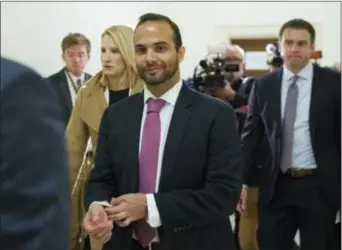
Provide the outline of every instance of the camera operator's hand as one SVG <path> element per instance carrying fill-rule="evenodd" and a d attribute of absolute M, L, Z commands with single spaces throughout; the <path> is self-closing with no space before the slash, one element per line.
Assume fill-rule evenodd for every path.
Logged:
<path fill-rule="evenodd" d="M 209 90 L 212 96 L 214 96 L 220 99 L 225 100 L 231 101 L 234 100 L 236 93 L 233 89 L 230 83 L 228 82 L 226 82 L 226 84 L 224 88 L 212 88 Z"/>

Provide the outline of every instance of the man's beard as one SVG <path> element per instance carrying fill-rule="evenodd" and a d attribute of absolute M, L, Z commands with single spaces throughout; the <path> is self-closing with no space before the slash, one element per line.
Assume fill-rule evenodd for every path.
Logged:
<path fill-rule="evenodd" d="M 156 76 L 150 75 L 143 69 L 142 68 L 138 68 L 138 70 L 140 77 L 144 80 L 146 84 L 153 85 L 158 85 L 168 81 L 169 80 L 174 76 L 178 69 L 179 65 L 178 61 L 176 59 L 175 63 L 171 64 L 174 66 L 170 68 L 172 69 L 166 70 L 165 70 Z M 161 67 L 164 68 L 166 67 Z"/>

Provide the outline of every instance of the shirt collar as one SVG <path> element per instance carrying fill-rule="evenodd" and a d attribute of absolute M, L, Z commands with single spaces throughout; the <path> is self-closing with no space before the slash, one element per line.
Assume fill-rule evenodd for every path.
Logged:
<path fill-rule="evenodd" d="M 77 77 L 70 72 L 66 70 L 66 73 L 69 74 L 69 75 L 74 83 L 76 83 L 79 78 L 82 82 L 83 84 L 84 82 L 84 78 L 85 74 L 83 72 L 82 75 L 79 77 Z"/>
<path fill-rule="evenodd" d="M 299 77 L 299 78 L 311 81 L 312 80 L 313 72 L 313 64 L 310 62 L 308 62 L 306 66 L 297 74 Z M 283 72 L 285 81 L 290 83 L 295 74 L 292 72 L 284 65 L 284 70 Z"/>
<path fill-rule="evenodd" d="M 180 92 L 182 85 L 182 80 L 181 80 L 177 83 L 170 89 L 162 95 L 159 99 L 161 99 L 165 101 L 169 104 L 173 106 L 174 106 L 176 102 Z M 156 98 L 145 86 L 144 91 L 144 104 L 150 98 L 156 99 Z"/>

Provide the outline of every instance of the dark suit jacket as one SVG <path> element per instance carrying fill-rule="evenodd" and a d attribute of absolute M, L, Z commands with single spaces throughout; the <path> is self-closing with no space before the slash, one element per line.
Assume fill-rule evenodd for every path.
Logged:
<path fill-rule="evenodd" d="M 309 124 L 314 156 L 317 164 L 320 183 L 330 202 L 336 206 L 340 206 L 341 194 L 340 186 L 341 178 L 341 74 L 325 68 L 314 65 L 310 110 L 309 111 Z M 265 154 L 265 160 L 261 172 L 262 179 L 260 181 L 260 199 L 268 200 L 272 197 L 273 187 L 280 169 L 280 158 L 282 134 L 281 131 L 281 84 L 283 71 L 281 70 L 256 79 L 251 94 L 249 102 L 249 110 L 244 130 L 242 135 L 243 153 L 245 164 L 245 180 L 247 184 L 252 177 L 250 175 L 254 160 L 257 156 L 256 153 L 261 141 L 266 137 L 268 143 Z"/>
<path fill-rule="evenodd" d="M 242 174 L 240 162 L 240 145 L 235 122 L 236 117 L 230 105 L 218 100 L 195 92 L 183 85 L 174 110 L 164 151 L 159 191 L 155 196 L 156 203 L 161 216 L 162 226 L 158 228 L 161 241 L 175 250 L 190 250 L 235 249 L 231 225 L 228 217 L 234 212 L 239 198 L 242 186 Z M 143 110 L 143 93 L 128 98 L 115 105 L 110 106 L 104 113 L 100 127 L 98 145 L 95 160 L 95 167 L 91 173 L 86 190 L 85 205 L 87 209 L 93 201 L 107 200 L 125 194 L 138 192 L 138 162 L 140 129 Z M 115 227 L 111 241 L 105 245 L 105 249 L 128 250 L 132 240 L 133 226 L 126 228 Z"/>
<path fill-rule="evenodd" d="M 56 250 L 67 249 L 68 245 L 70 225 L 69 217 L 70 203 L 70 195 L 64 136 L 65 128 L 60 115 L 60 109 L 54 100 L 55 96 L 51 87 L 44 79 L 30 69 L 17 63 L 1 58 L 1 111 L 0 182 L 0 248 L 8 250 Z"/>
<path fill-rule="evenodd" d="M 232 86 L 233 90 L 237 92 L 236 93 L 234 100 L 230 101 L 230 104 L 234 107 L 232 108 L 237 109 L 248 104 L 248 101 L 249 95 L 253 86 L 254 78 L 255 77 L 247 77 L 249 78 L 240 79 L 235 82 Z"/>
<path fill-rule="evenodd" d="M 69 90 L 67 76 L 66 78 L 65 72 L 65 68 L 63 68 L 63 69 L 47 78 L 50 82 L 57 96 L 57 99 L 61 109 L 62 113 L 63 120 L 66 126 L 67 126 L 72 110 L 73 107 L 72 104 L 71 94 Z M 91 78 L 91 74 L 85 73 L 85 81 L 87 81 Z"/>

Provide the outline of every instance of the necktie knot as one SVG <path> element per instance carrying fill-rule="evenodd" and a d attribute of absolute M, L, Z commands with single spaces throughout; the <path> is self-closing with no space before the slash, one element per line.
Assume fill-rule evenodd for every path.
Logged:
<path fill-rule="evenodd" d="M 76 87 L 75 91 L 78 92 L 78 91 L 82 86 L 82 80 L 81 79 L 77 79 L 76 82 Z"/>
<path fill-rule="evenodd" d="M 291 85 L 295 85 L 297 82 L 299 78 L 299 76 L 297 75 L 295 75 L 290 78 L 291 84 Z"/>
<path fill-rule="evenodd" d="M 161 99 L 154 99 L 150 98 L 149 100 L 148 98 L 147 105 L 148 105 L 147 109 L 147 113 L 152 113 L 150 112 L 158 113 L 160 112 L 162 108 L 165 104 L 165 101 Z"/>
<path fill-rule="evenodd" d="M 77 83 L 78 86 L 81 86 L 82 84 L 82 80 L 81 79 L 77 79 L 76 83 Z"/>

